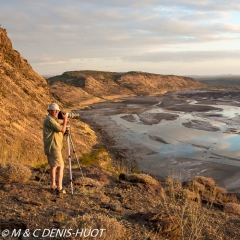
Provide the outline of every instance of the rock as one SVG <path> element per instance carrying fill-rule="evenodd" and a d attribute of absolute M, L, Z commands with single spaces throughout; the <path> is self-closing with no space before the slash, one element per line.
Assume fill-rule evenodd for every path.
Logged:
<path fill-rule="evenodd" d="M 118 203 L 114 204 L 110 204 L 110 208 L 112 211 L 121 212 L 122 212 L 122 206 Z"/>
<path fill-rule="evenodd" d="M 111 204 L 107 203 L 102 203 L 99 205 L 102 209 L 103 208 L 109 209 L 116 212 L 122 212 L 122 207 L 120 203 L 115 203 Z"/>
<path fill-rule="evenodd" d="M 101 203 L 98 205 L 102 208 L 110 209 L 108 208 L 110 208 L 110 204 L 106 203 Z"/>

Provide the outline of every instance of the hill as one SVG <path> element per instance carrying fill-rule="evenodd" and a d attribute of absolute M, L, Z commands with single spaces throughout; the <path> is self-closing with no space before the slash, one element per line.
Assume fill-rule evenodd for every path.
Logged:
<path fill-rule="evenodd" d="M 65 104 L 74 106 L 79 103 L 84 104 L 115 99 L 121 97 L 126 97 L 144 95 L 153 95 L 162 94 L 168 91 L 198 88 L 202 86 L 197 80 L 189 77 L 183 77 L 171 75 L 164 75 L 139 72 L 128 72 L 124 73 L 96 71 L 70 71 L 58 76 L 47 78 L 50 85 L 50 90 L 54 97 Z"/>
<path fill-rule="evenodd" d="M 230 75 L 219 75 L 201 76 L 191 76 L 193 77 L 199 81 L 200 83 L 205 84 L 209 86 L 228 87 L 240 87 L 240 75 L 234 75 L 228 74 Z"/>
<path fill-rule="evenodd" d="M 41 148 L 41 138 L 42 132 L 41 132 L 43 116 L 46 114 L 47 104 L 53 100 L 46 80 L 36 73 L 28 63 L 20 54 L 20 53 L 12 48 L 12 43 L 8 37 L 5 29 L 0 28 L 0 94 L 1 117 L 0 121 L 1 129 L 1 144 L 5 143 L 13 148 L 17 148 L 22 154 L 35 155 L 37 149 Z"/>
<path fill-rule="evenodd" d="M 49 90 L 49 86 L 46 80 L 32 69 L 27 60 L 22 57 L 19 52 L 13 49 L 12 44 L 5 29 L 0 28 L 0 100 L 1 116 L 0 120 L 1 132 L 0 149 L 2 153 L 0 164 L 4 164 L 7 162 L 14 162 L 18 161 L 27 163 L 32 165 L 37 163 L 35 161 L 46 161 L 43 154 L 42 131 L 42 123 L 44 118 L 47 113 L 46 109 L 47 109 L 50 102 L 57 101 L 52 96 Z M 84 133 L 85 132 L 91 132 L 84 123 L 80 123 Z M 83 141 L 81 144 L 83 150 L 89 149 Z M 95 144 L 96 137 L 94 137 L 93 143 Z M 89 141 L 89 146 L 91 145 Z"/>

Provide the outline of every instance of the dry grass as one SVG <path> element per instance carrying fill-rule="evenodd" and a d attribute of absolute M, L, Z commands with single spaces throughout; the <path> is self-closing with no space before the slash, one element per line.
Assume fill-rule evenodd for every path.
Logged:
<path fill-rule="evenodd" d="M 145 174 L 125 174 L 126 181 L 127 180 L 132 182 L 143 183 L 153 185 L 158 185 L 159 183 L 158 181 L 153 178 L 149 175 Z"/>
<path fill-rule="evenodd" d="M 21 164 L 8 164 L 7 166 L 0 169 L 0 177 L 1 181 L 12 182 L 17 182 L 22 183 L 27 182 L 30 178 L 32 174 L 30 169 L 27 167 Z"/>
<path fill-rule="evenodd" d="M 64 212 L 60 211 L 56 211 L 53 215 L 54 216 L 54 220 L 57 222 L 64 223 L 69 216 Z"/>
<path fill-rule="evenodd" d="M 8 164 L 17 164 L 19 163 L 32 166 L 35 167 L 39 165 L 43 164 L 47 162 L 46 156 L 44 154 L 43 150 L 38 149 L 34 151 L 31 147 L 29 150 L 29 146 L 23 142 L 19 140 L 20 141 L 16 141 L 10 145 L 5 142 L 0 142 L 0 166 L 3 167 L 7 165 Z"/>
<path fill-rule="evenodd" d="M 230 213 L 239 214 L 240 216 L 240 204 L 236 203 L 226 203 L 224 206 L 224 210 L 226 213 Z"/>
<path fill-rule="evenodd" d="M 201 176 L 197 176 L 192 180 L 195 182 L 197 182 L 203 185 L 208 188 L 214 188 L 216 185 L 215 181 L 211 178 L 209 178 Z"/>
<path fill-rule="evenodd" d="M 203 207 L 200 195 L 198 192 L 191 191 L 190 189 L 184 189 L 180 182 L 175 182 L 172 178 L 168 178 L 166 182 L 167 186 L 164 192 L 162 192 L 161 199 L 161 204 L 164 210 L 164 213 L 168 216 L 175 220 L 172 223 L 176 229 L 179 229 L 178 235 L 173 238 L 175 239 L 186 239 L 193 240 L 198 239 L 202 237 L 202 233 L 208 221 L 208 208 Z"/>
<path fill-rule="evenodd" d="M 224 226 L 216 226 L 216 214 L 214 217 L 212 210 L 216 207 L 220 209 L 224 208 L 224 212 L 229 213 L 240 214 L 240 205 L 235 195 L 227 193 L 225 189 L 218 187 L 213 179 L 200 176 L 195 177 L 192 181 L 182 183 L 176 180 L 176 176 L 174 177 L 170 177 L 166 179 L 166 187 L 161 194 L 161 205 L 164 210 L 163 212 L 170 220 L 173 219 L 172 223 L 175 228 L 174 234 L 176 234 L 173 239 L 187 239 L 191 240 L 200 239 L 209 239 L 208 236 L 218 236 L 218 239 L 222 239 Z M 166 236 L 170 237 L 172 236 L 168 235 Z"/>
<path fill-rule="evenodd" d="M 204 177 L 202 176 L 196 176 L 192 181 L 188 183 L 188 188 L 192 191 L 201 195 L 201 198 L 209 202 L 213 203 L 217 203 L 224 204 L 228 202 L 236 202 L 237 200 L 237 198 L 227 193 L 226 189 L 224 189 L 216 185 L 215 181 L 213 179 Z"/>
<path fill-rule="evenodd" d="M 99 240 L 121 240 L 125 239 L 124 236 L 126 231 L 123 225 L 115 218 L 111 218 L 106 215 L 100 213 L 98 214 L 91 213 L 93 214 L 85 214 L 76 219 L 72 219 L 72 221 L 68 223 L 69 227 L 73 228 L 76 227 L 79 229 L 86 229 L 86 234 L 88 233 L 90 229 L 98 229 L 98 230 L 102 229 L 106 229 L 103 233 L 101 237 L 100 238 L 100 233 L 95 237 L 94 238 L 94 239 Z M 85 235 L 86 236 L 85 238 L 83 234 L 81 237 L 77 238 L 78 239 L 93 239 L 93 237 Z"/>

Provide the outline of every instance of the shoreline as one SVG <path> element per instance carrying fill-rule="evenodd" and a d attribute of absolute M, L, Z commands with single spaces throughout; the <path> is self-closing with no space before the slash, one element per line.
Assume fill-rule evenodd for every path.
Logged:
<path fill-rule="evenodd" d="M 81 115 L 83 116 L 83 120 L 87 123 L 96 131 L 100 141 L 114 156 L 115 159 L 118 158 L 118 153 L 124 153 L 126 156 L 132 163 L 134 165 L 138 164 L 140 170 L 155 177 L 165 178 L 170 175 L 175 175 L 183 181 L 189 180 L 195 176 L 206 176 L 214 179 L 218 185 L 226 189 L 232 193 L 240 193 L 240 180 L 238 180 L 239 167 L 213 162 L 197 160 L 190 157 L 176 157 L 166 158 L 156 163 L 156 156 L 154 151 L 138 144 L 133 145 L 131 141 L 128 142 L 127 139 L 121 139 L 119 133 L 123 132 L 123 127 L 119 125 L 108 117 L 120 113 L 125 114 L 125 119 L 131 123 L 135 119 L 130 115 L 136 112 L 146 125 L 159 123 L 161 121 L 166 118 L 164 121 L 173 120 L 176 116 L 164 115 L 159 115 L 149 119 L 144 118 L 144 110 L 150 106 L 158 104 L 164 96 L 158 96 L 156 97 L 140 97 L 123 99 L 123 102 L 114 103 L 114 107 L 109 103 L 95 104 L 91 106 L 91 110 L 81 111 Z M 168 141 L 163 138 L 154 135 L 150 135 L 151 140 L 167 145 Z M 217 130 L 213 127 L 205 125 L 202 129 L 210 131 L 214 131 Z M 207 147 L 192 143 L 189 143 L 206 151 Z M 171 98 L 172 95 L 167 94 L 166 98 Z M 174 100 L 174 104 L 179 104 L 179 102 Z M 222 115 L 213 115 L 215 118 Z M 185 94 L 189 94 L 189 92 L 184 90 Z M 199 114 L 205 114 L 201 110 Z M 169 106 L 170 101 L 166 101 L 168 104 Z M 128 132 L 132 131 L 128 128 Z"/>

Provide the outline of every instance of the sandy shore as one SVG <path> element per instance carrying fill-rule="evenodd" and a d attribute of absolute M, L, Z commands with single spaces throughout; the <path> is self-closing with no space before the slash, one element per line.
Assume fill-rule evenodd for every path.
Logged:
<path fill-rule="evenodd" d="M 232 157 L 221 151 L 217 152 L 213 147 L 208 145 L 191 142 L 191 138 L 186 134 L 186 138 L 183 142 L 194 148 L 198 149 L 203 156 L 193 154 L 182 156 L 173 156 L 158 158 L 163 155 L 150 146 L 149 143 L 157 143 L 162 147 L 169 147 L 172 140 L 177 140 L 179 137 L 174 129 L 167 134 L 154 132 L 150 134 L 145 132 L 146 126 L 160 126 L 174 121 L 185 114 L 193 114 L 195 118 L 203 117 L 203 121 L 196 119 L 186 121 L 182 123 L 184 132 L 189 131 L 200 133 L 207 132 L 212 134 L 216 134 L 221 131 L 227 133 L 236 135 L 240 133 L 236 126 L 240 123 L 240 117 L 236 114 L 230 117 L 222 115 L 223 105 L 233 107 L 240 107 L 240 98 L 237 91 L 186 91 L 182 92 L 174 92 L 156 97 L 139 97 L 124 99 L 120 102 L 114 103 L 100 103 L 92 105 L 90 110 L 81 111 L 81 119 L 100 131 L 99 135 L 112 153 L 123 153 L 130 161 L 130 166 L 134 167 L 137 164 L 140 170 L 159 177 L 174 176 L 183 181 L 188 180 L 196 175 L 200 175 L 213 178 L 220 186 L 225 188 L 230 192 L 240 193 L 240 186 L 239 173 L 240 159 L 236 157 Z M 214 123 L 217 121 L 222 123 L 228 127 L 223 130 Z M 140 132 L 141 141 L 140 143 L 135 134 L 136 130 L 133 126 Z M 118 121 L 112 117 L 121 114 Z M 153 112 L 160 109 L 164 112 Z M 155 111 L 148 111 L 150 109 Z"/>

